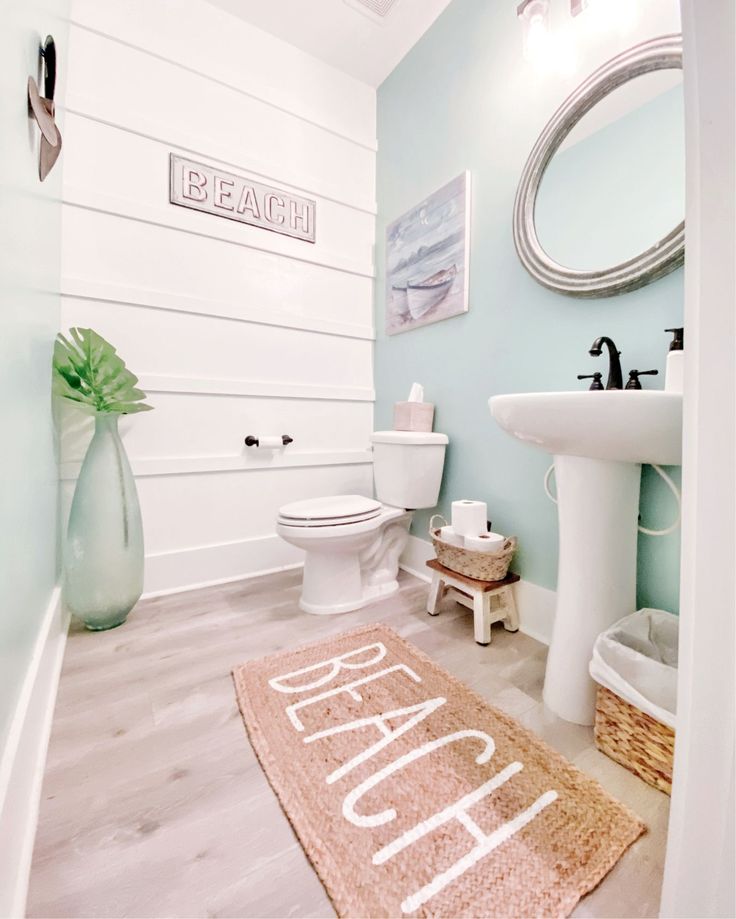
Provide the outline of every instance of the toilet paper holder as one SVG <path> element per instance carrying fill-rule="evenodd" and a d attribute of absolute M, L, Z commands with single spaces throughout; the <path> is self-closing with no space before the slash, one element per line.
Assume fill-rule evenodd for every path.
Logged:
<path fill-rule="evenodd" d="M 246 446 L 251 447 L 260 447 L 260 436 L 250 434 L 246 436 L 244 441 Z M 286 446 L 293 442 L 293 438 L 288 434 L 280 435 L 281 445 Z"/>

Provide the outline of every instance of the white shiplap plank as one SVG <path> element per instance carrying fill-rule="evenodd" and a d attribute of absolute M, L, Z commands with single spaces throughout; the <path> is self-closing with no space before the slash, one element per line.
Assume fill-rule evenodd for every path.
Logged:
<path fill-rule="evenodd" d="M 321 454 L 362 451 L 369 448 L 373 411 L 372 402 L 317 399 L 293 398 L 222 394 L 164 392 L 160 390 L 148 392 L 148 401 L 155 411 L 120 418 L 119 428 L 128 454 L 133 462 L 161 457 L 214 457 L 246 454 L 244 439 L 249 434 L 264 436 L 288 434 L 294 439 L 288 453 Z M 93 418 L 69 404 L 60 407 L 60 455 L 63 463 L 80 462 L 84 456 L 93 430 Z"/>
<path fill-rule="evenodd" d="M 90 192 L 85 189 L 69 185 L 64 188 L 64 206 L 80 208 L 183 233 L 188 233 L 201 238 L 210 238 L 222 243 L 271 254 L 284 255 L 293 260 L 310 263 L 328 269 L 370 278 L 374 275 L 373 264 L 358 257 L 346 256 L 333 252 L 320 252 L 308 243 L 297 253 L 288 249 L 295 242 L 287 238 L 264 232 L 260 236 L 258 229 L 228 220 L 220 220 L 212 215 L 166 204 L 155 206 L 104 193 Z M 175 240 L 170 245 L 178 245 Z"/>
<path fill-rule="evenodd" d="M 62 296 L 97 301 L 144 307 L 238 321 L 320 333 L 342 337 L 375 340 L 375 330 L 371 327 L 345 322 L 297 315 L 271 309 L 263 305 L 253 306 L 195 298 L 180 294 L 171 294 L 163 291 L 132 288 L 75 278 L 62 278 Z"/>
<path fill-rule="evenodd" d="M 184 591 L 270 573 L 300 566 L 303 562 L 304 553 L 275 535 L 271 535 L 207 545 L 196 545 L 183 549 L 147 554 L 145 559 L 144 598 Z"/>
<path fill-rule="evenodd" d="M 316 197 L 316 241 L 311 243 L 218 216 L 174 205 L 169 202 L 169 156 L 180 151 L 166 144 L 70 115 L 65 126 L 64 141 L 78 151 L 65 166 L 65 200 L 105 208 L 132 218 L 136 217 L 180 229 L 209 234 L 221 239 L 327 265 L 372 273 L 372 251 L 376 223 L 372 215 Z M 216 162 L 213 157 L 207 157 L 207 163 L 248 180 L 258 181 L 256 177 Z M 282 181 L 276 186 L 288 192 L 299 193 Z M 105 156 L 99 156 L 100 147 L 106 150 Z"/>
<path fill-rule="evenodd" d="M 116 121 L 114 111 L 103 116 L 85 111 L 83 99 L 72 99 L 65 106 L 66 117 L 84 119 L 117 132 L 126 132 L 176 149 L 196 160 L 215 160 L 231 171 L 249 173 L 259 181 L 272 185 L 287 185 L 301 196 L 312 197 L 318 196 L 331 202 L 375 216 L 377 212 L 377 204 L 374 200 L 362 197 L 362 189 L 356 185 L 346 188 L 335 183 L 332 178 L 321 174 L 310 177 L 300 171 L 296 178 L 274 174 L 273 160 L 258 161 L 250 151 L 239 146 L 236 151 L 217 140 L 205 136 L 200 132 L 193 132 L 191 126 L 181 127 L 167 124 L 164 135 L 160 121 L 147 119 L 139 113 L 135 113 L 135 119 L 125 124 Z"/>
<path fill-rule="evenodd" d="M 238 471 L 223 471 L 206 474 L 191 473 L 177 475 L 143 476 L 136 480 L 143 516 L 146 552 L 151 553 L 185 549 L 192 546 L 225 542 L 274 534 L 278 509 L 281 505 L 298 500 L 332 494 L 372 494 L 372 466 L 356 464 L 256 470 L 248 474 Z M 68 509 L 74 484 L 70 479 L 62 482 L 63 504 Z"/>
<path fill-rule="evenodd" d="M 100 32 L 123 44 L 130 45 L 199 74 L 205 79 L 235 88 L 277 108 L 371 149 L 376 149 L 376 90 L 287 43 L 201 0 L 118 0 L 111 2 L 96 0 L 72 0 L 71 19 L 83 27 Z"/>
<path fill-rule="evenodd" d="M 69 80 L 67 102 L 71 109 L 147 133 L 152 120 L 158 123 L 156 134 L 168 135 L 169 130 L 184 130 L 195 125 L 198 134 L 233 152 L 232 160 L 240 149 L 256 162 L 271 164 L 269 172 L 297 185 L 307 186 L 317 184 L 322 176 L 341 196 L 350 197 L 351 181 L 359 189 L 361 200 L 375 201 L 375 152 L 278 109 L 263 104 L 259 99 L 205 79 L 195 73 L 92 32 L 73 27 L 70 31 L 70 56 L 76 60 L 76 73 L 95 73 L 94 81 L 77 79 L 72 73 Z M 120 78 L 126 69 L 135 73 L 136 79 Z"/>
<path fill-rule="evenodd" d="M 358 402 L 375 402 L 375 391 L 371 388 L 343 386 L 316 385 L 303 383 L 225 378 L 209 378 L 176 376 L 148 373 L 140 373 L 139 378 L 140 386 L 147 391 L 158 393 L 198 393 L 241 396 L 252 396 L 274 398 Z"/>
<path fill-rule="evenodd" d="M 132 293 L 121 298 L 105 296 L 101 298 L 140 303 L 151 292 L 158 292 L 163 299 L 181 296 L 223 304 L 223 310 L 235 318 L 261 308 L 265 315 L 294 316 L 297 326 L 299 320 L 343 324 L 365 328 L 373 325 L 373 278 L 325 269 L 318 265 L 265 251 L 223 244 L 218 239 L 187 233 L 173 233 L 167 228 L 132 220 L 121 220 L 114 215 L 66 206 L 62 213 L 63 226 L 62 243 L 64 275 L 76 283 L 118 288 Z"/>
<path fill-rule="evenodd" d="M 130 463 L 135 477 L 166 476 L 228 472 L 245 472 L 282 469 L 292 469 L 331 466 L 371 465 L 373 456 L 369 450 L 337 451 L 293 451 L 286 447 L 281 449 L 245 448 L 242 455 L 221 455 L 133 458 Z M 80 471 L 81 462 L 61 463 L 60 476 L 62 480 L 77 480 Z"/>
<path fill-rule="evenodd" d="M 65 297 L 62 302 L 62 326 L 94 327 L 107 339 L 115 342 L 117 349 L 140 376 L 156 375 L 221 380 L 249 380 L 293 388 L 303 386 L 372 390 L 372 347 L 370 341 L 323 335 L 307 331 L 241 323 L 205 316 Z"/>

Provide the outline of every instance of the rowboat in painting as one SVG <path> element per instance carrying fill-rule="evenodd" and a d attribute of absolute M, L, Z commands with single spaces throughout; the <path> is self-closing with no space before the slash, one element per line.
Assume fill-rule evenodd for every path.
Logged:
<path fill-rule="evenodd" d="M 410 318 L 407 294 L 407 286 L 392 285 L 391 290 L 391 303 L 392 309 L 396 317 L 404 321 Z"/>
<path fill-rule="evenodd" d="M 457 267 L 453 264 L 450 268 L 441 270 L 418 282 L 411 281 L 407 283 L 406 293 L 409 312 L 412 318 L 416 320 L 422 317 L 441 302 L 447 295 L 457 275 Z"/>

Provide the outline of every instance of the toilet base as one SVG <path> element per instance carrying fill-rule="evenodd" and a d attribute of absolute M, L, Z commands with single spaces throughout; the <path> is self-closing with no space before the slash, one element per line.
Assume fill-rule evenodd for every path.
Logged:
<path fill-rule="evenodd" d="M 359 609 L 378 599 L 382 599 L 395 593 L 400 589 L 397 579 L 386 583 L 368 586 L 363 596 L 358 600 L 335 605 L 326 606 L 307 602 L 301 596 L 298 605 L 301 610 L 313 615 L 328 615 L 344 613 Z"/>
<path fill-rule="evenodd" d="M 301 598 L 298 603 L 301 610 L 314 615 L 334 615 L 358 609 L 374 601 L 394 594 L 399 588 L 397 577 L 400 557 L 408 539 L 412 513 L 398 508 L 384 506 L 378 517 L 352 524 L 320 527 L 297 527 L 278 522 L 277 531 L 281 537 L 306 551 Z"/>

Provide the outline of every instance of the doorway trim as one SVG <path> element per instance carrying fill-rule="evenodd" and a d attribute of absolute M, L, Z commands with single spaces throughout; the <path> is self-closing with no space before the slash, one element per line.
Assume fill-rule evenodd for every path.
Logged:
<path fill-rule="evenodd" d="M 660 913 L 662 917 L 733 917 L 736 913 L 733 875 L 734 853 L 734 746 L 735 742 L 734 627 L 736 608 L 734 580 L 736 501 L 734 491 L 736 456 L 734 447 L 736 335 L 734 320 L 736 297 L 734 262 L 736 239 L 734 140 L 736 136 L 736 26 L 733 0 L 681 0 L 684 46 L 684 80 L 686 139 L 685 383 L 683 446 L 683 485 L 678 716 L 672 803 Z"/>

